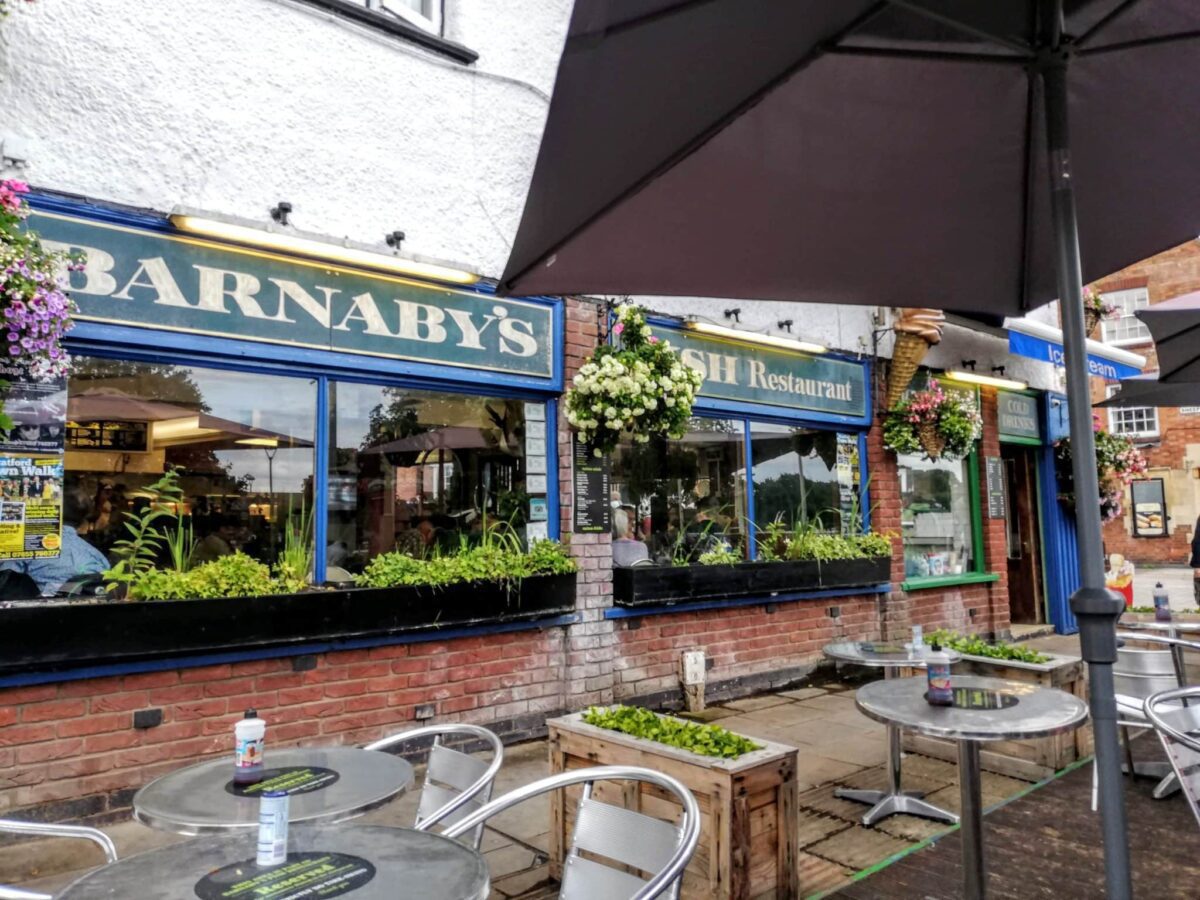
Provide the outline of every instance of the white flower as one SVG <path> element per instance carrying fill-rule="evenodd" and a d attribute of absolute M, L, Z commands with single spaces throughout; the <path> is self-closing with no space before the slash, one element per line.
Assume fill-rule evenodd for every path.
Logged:
<path fill-rule="evenodd" d="M 604 414 L 606 418 L 611 419 L 615 418 L 617 416 L 617 412 L 615 408 L 610 406 L 604 410 Z"/>
<path fill-rule="evenodd" d="M 664 404 L 669 408 L 673 408 L 676 402 L 674 397 L 670 396 L 663 397 Z"/>

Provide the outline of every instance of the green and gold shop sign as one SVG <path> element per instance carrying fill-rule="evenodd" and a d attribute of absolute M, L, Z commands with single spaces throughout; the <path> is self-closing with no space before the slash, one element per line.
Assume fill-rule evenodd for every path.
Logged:
<path fill-rule="evenodd" d="M 79 320 L 121 324 L 464 367 L 524 376 L 553 377 L 553 317 L 549 306 L 444 288 L 402 278 L 207 241 L 37 211 L 28 220 L 50 249 L 84 251 L 87 260 L 84 269 L 70 273 L 71 295 L 79 307 Z"/>
<path fill-rule="evenodd" d="M 1040 442 L 1041 438 L 1037 397 L 999 389 L 997 393 L 999 434 L 1002 440 L 1011 439 L 1026 442 Z"/>
<path fill-rule="evenodd" d="M 680 350 L 683 361 L 704 373 L 705 379 L 699 393 L 703 397 L 797 410 L 862 420 L 867 416 L 867 363 L 832 356 L 797 352 L 761 344 L 745 343 L 681 330 L 653 327 L 654 333 Z"/>

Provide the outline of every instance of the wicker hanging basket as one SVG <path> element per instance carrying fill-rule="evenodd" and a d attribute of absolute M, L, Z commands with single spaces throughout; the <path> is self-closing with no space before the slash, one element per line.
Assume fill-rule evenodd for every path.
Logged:
<path fill-rule="evenodd" d="M 938 431 L 937 424 L 924 422 L 917 426 L 917 432 L 920 443 L 930 460 L 935 461 L 939 459 L 946 445 L 946 437 Z"/>
<path fill-rule="evenodd" d="M 886 399 L 886 408 L 891 409 L 903 396 L 931 345 L 928 341 L 918 335 L 907 333 L 897 334 L 889 372 Z"/>
<path fill-rule="evenodd" d="M 1102 313 L 1098 310 L 1089 308 L 1085 308 L 1084 313 L 1085 336 L 1090 337 L 1098 326 L 1102 319 Z"/>

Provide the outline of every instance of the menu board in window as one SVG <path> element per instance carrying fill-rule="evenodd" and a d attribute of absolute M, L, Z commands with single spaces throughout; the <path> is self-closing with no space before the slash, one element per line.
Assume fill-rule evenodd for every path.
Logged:
<path fill-rule="evenodd" d="M 1133 534 L 1138 537 L 1162 537 L 1167 535 L 1167 520 L 1164 481 L 1160 478 L 1133 481 L 1130 486 L 1133 510 Z"/>
<path fill-rule="evenodd" d="M 94 421 L 68 422 L 66 446 L 70 449 L 79 450 L 95 450 L 129 452 L 145 452 L 148 448 L 148 423 L 140 421 L 117 421 L 102 420 Z"/>
<path fill-rule="evenodd" d="M 591 446 L 579 440 L 578 434 L 573 434 L 574 485 L 574 533 L 607 533 L 611 531 L 610 476 L 610 461 L 607 455 L 595 456 Z"/>

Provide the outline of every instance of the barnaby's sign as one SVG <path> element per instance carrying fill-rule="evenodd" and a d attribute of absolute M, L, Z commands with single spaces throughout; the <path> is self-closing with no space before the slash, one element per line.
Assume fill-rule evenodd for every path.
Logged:
<path fill-rule="evenodd" d="M 28 220 L 49 249 L 82 251 L 87 256 L 84 269 L 70 273 L 71 295 L 79 307 L 78 319 L 244 339 L 549 378 L 553 375 L 552 309 L 548 305 L 492 297 L 433 286 L 401 278 L 206 241 L 37 211 Z"/>
<path fill-rule="evenodd" d="M 700 396 L 823 413 L 858 420 L 867 417 L 867 363 L 825 355 L 815 355 L 711 337 L 690 332 L 652 326 L 652 332 L 679 349 L 682 360 L 702 372 L 706 378 L 699 392 Z"/>

